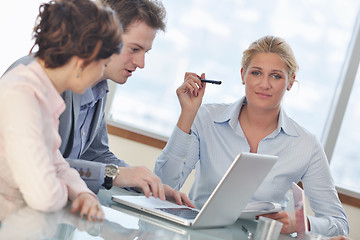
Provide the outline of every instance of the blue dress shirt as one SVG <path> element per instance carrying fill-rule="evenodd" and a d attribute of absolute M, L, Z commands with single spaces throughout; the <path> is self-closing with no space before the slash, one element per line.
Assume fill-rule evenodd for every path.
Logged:
<path fill-rule="evenodd" d="M 83 152 L 85 145 L 89 138 L 89 134 L 91 131 L 91 123 L 94 115 L 96 103 L 106 95 L 108 91 L 108 86 L 106 81 L 101 81 L 91 88 L 87 88 L 85 92 L 81 96 L 81 103 L 80 107 L 79 116 L 75 125 L 74 138 L 74 142 L 73 147 L 68 157 L 73 159 L 77 159 L 80 157 L 80 153 Z"/>
<path fill-rule="evenodd" d="M 289 192 L 292 182 L 302 181 L 305 193 L 316 217 L 309 216 L 311 231 L 326 235 L 347 235 L 349 230 L 347 219 L 338 197 L 330 171 L 327 159 L 320 142 L 310 133 L 286 115 L 283 109 L 281 109 L 277 128 L 270 134 L 259 142 L 257 152 L 261 154 L 274 155 L 280 157 L 252 198 L 252 201 L 270 201 L 279 203 L 285 208 L 289 198 Z M 241 152 L 250 152 L 250 147 L 239 123 L 238 117 L 242 107 L 247 102 L 245 97 L 232 104 L 207 104 L 201 106 L 195 119 L 190 134 L 185 133 L 176 127 L 162 153 L 157 160 L 154 172 L 160 177 L 163 182 L 178 190 L 181 188 L 191 171 L 195 169 L 195 180 L 189 194 L 191 200 L 202 206 L 206 201 L 236 156 Z"/>

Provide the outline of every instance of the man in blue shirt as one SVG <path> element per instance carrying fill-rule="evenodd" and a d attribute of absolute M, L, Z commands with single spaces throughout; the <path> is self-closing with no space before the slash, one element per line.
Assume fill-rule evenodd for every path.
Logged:
<path fill-rule="evenodd" d="M 120 54 L 114 54 L 110 63 L 106 65 L 104 75 L 98 83 L 81 95 L 66 90 L 62 95 L 66 105 L 66 110 L 60 117 L 59 133 L 62 139 L 60 151 L 72 167 L 78 170 L 81 176 L 91 190 L 97 193 L 103 184 L 108 190 L 113 185 L 121 187 L 133 187 L 140 188 L 146 196 L 151 196 L 170 199 L 180 204 L 184 202 L 188 205 L 193 206 L 186 195 L 174 190 L 167 185 L 162 184 L 160 178 L 155 175 L 148 168 L 136 166 L 130 166 L 115 156 L 109 149 L 105 117 L 105 108 L 108 89 L 107 78 L 119 84 L 124 84 L 137 68 L 144 68 L 145 54 L 152 48 L 152 44 L 158 30 L 165 31 L 165 21 L 166 11 L 160 2 L 149 0 L 141 0 L 137 1 L 129 0 L 101 0 L 101 2 L 110 6 L 114 11 L 123 27 L 123 46 Z M 35 59 L 31 56 L 25 56 L 14 63 L 8 70 L 19 64 L 27 64 Z M 107 175 L 104 182 L 105 171 Z"/>

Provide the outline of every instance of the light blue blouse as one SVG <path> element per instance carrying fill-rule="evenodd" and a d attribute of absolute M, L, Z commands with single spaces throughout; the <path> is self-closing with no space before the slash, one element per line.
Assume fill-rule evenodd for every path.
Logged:
<path fill-rule="evenodd" d="M 309 216 L 311 231 L 330 236 L 335 235 L 347 235 L 349 230 L 347 219 L 337 194 L 325 153 L 320 143 L 315 136 L 300 126 L 281 109 L 277 129 L 259 142 L 257 152 L 261 154 L 274 155 L 279 157 L 278 161 L 253 196 L 251 201 L 270 201 L 280 203 L 284 208 L 289 200 L 289 192 L 292 182 L 302 181 L 305 193 L 316 217 Z M 201 106 L 192 126 L 191 134 L 187 134 L 176 127 L 162 153 L 157 160 L 154 171 L 161 179 L 165 183 L 178 190 L 182 187 L 186 179 L 193 169 L 196 169 L 194 182 L 189 194 L 191 200 L 202 206 L 206 201 L 236 156 L 241 152 L 250 152 L 250 147 L 239 123 L 238 118 L 241 108 L 246 102 L 245 96 L 238 101 L 232 104 L 206 104 Z"/>

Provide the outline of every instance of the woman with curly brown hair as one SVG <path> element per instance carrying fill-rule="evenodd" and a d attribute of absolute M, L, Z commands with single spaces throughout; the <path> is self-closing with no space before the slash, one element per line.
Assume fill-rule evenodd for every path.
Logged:
<path fill-rule="evenodd" d="M 121 42 L 121 28 L 112 10 L 97 7 L 91 0 L 64 0 L 62 1 L 51 1 L 40 6 L 36 25 L 34 31 L 35 46 L 37 46 L 36 60 L 27 65 L 20 65 L 5 74 L 0 82 L 0 180 L 0 204 L 2 208 L 0 219 L 4 218 L 15 210 L 25 205 L 40 211 L 55 211 L 65 206 L 68 199 L 72 200 L 71 208 L 73 212 L 80 211 L 80 215 L 85 217 L 89 220 L 103 220 L 104 214 L 97 198 L 87 187 L 75 169 L 71 168 L 62 156 L 59 150 L 61 139 L 58 133 L 59 117 L 66 107 L 60 94 L 68 89 L 80 94 L 84 92 L 88 87 L 94 85 L 102 75 L 106 64 L 110 62 L 112 54 L 120 52 Z"/>

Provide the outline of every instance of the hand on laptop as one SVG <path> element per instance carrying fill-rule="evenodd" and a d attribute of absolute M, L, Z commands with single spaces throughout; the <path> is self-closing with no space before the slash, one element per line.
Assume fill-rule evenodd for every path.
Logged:
<path fill-rule="evenodd" d="M 151 171 L 147 168 L 143 166 L 130 166 L 128 167 L 119 167 L 119 173 L 114 180 L 114 185 L 120 187 L 131 187 L 140 188 L 146 197 L 152 196 L 156 198 L 161 198 L 159 199 L 165 200 L 165 194 L 164 187 L 159 177 L 158 177 Z"/>
<path fill-rule="evenodd" d="M 179 192 L 173 189 L 169 186 L 162 183 L 159 177 L 157 176 L 147 168 L 142 166 L 130 166 L 128 167 L 119 167 L 119 173 L 114 180 L 114 185 L 120 187 L 131 187 L 140 190 L 147 197 L 153 196 L 153 197 L 171 201 L 176 203 L 180 205 L 185 205 L 190 207 L 195 208 L 195 207 L 185 193 Z"/>
<path fill-rule="evenodd" d="M 167 185 L 163 184 L 165 192 L 166 198 L 166 200 L 174 202 L 180 205 L 184 205 L 188 206 L 192 208 L 196 208 L 195 207 L 186 194 L 182 192 L 174 190 L 174 189 Z"/>

